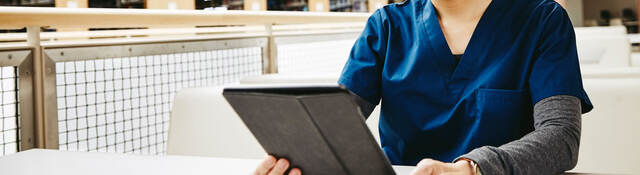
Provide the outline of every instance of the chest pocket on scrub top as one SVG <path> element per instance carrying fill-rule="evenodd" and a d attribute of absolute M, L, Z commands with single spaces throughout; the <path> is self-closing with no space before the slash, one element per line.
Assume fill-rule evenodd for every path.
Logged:
<path fill-rule="evenodd" d="M 532 120 L 532 108 L 528 91 L 524 90 L 481 89 L 477 89 L 474 107 L 474 112 L 472 116 L 476 117 L 477 129 L 473 139 L 475 143 L 482 144 L 476 146 L 483 146 L 488 145 L 495 146 L 499 146 L 514 140 L 518 139 L 530 131 L 533 125 Z"/>

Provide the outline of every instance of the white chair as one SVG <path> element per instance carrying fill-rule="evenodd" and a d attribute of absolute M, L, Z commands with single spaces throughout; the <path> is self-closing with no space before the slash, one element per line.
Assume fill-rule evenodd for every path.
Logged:
<path fill-rule="evenodd" d="M 632 54 L 631 59 L 632 59 L 631 61 L 632 67 L 640 67 L 640 53 L 635 52 L 633 53 Z"/>
<path fill-rule="evenodd" d="M 581 72 L 582 70 L 582 77 L 585 79 L 594 79 L 592 78 L 601 79 L 605 79 L 603 78 L 609 79 L 632 78 L 640 78 L 640 67 L 611 67 L 589 66 L 583 66 Z"/>
<path fill-rule="evenodd" d="M 593 111 L 587 114 L 583 117 L 582 128 L 582 133 L 578 165 L 574 170 L 578 172 L 603 173 L 610 174 L 640 174 L 640 168 L 637 164 L 640 160 L 640 127 L 636 126 L 640 123 L 640 75 L 632 79 L 628 75 L 617 78 L 592 78 L 584 79 L 584 86 L 595 107 Z"/>
<path fill-rule="evenodd" d="M 208 156 L 213 157 L 244 158 L 264 158 L 266 154 L 255 138 L 242 122 L 235 112 L 222 96 L 222 87 L 204 88 L 184 89 L 179 92 L 175 97 L 172 110 L 167 147 L 167 154 L 174 155 Z"/>
<path fill-rule="evenodd" d="M 578 48 L 578 53 L 581 64 L 605 66 L 631 66 L 631 44 L 627 35 L 627 28 L 620 26 L 615 26 L 611 27 L 579 27 L 575 28 L 576 36 L 576 40 Z"/>
<path fill-rule="evenodd" d="M 266 75 L 262 75 L 252 76 L 244 78 L 240 81 L 240 84 L 248 84 L 246 85 L 253 84 L 315 84 L 320 83 L 324 84 L 333 83 L 337 83 L 339 75 L 337 74 L 270 74 Z"/>
<path fill-rule="evenodd" d="M 627 30 L 625 27 L 621 26 L 607 26 L 603 27 L 576 27 L 575 30 L 576 36 L 618 36 L 625 35 L 627 34 Z"/>
<path fill-rule="evenodd" d="M 577 38 L 578 53 L 581 64 L 593 64 L 603 66 L 607 66 L 626 67 L 631 66 L 631 44 L 626 37 L 613 36 L 607 37 L 604 36 L 600 37 L 583 37 Z"/>
<path fill-rule="evenodd" d="M 612 27 L 581 27 L 575 28 L 577 45 L 580 63 L 584 65 L 610 66 L 621 67 L 626 67 L 631 66 L 631 45 L 627 35 L 626 28 L 619 26 Z"/>

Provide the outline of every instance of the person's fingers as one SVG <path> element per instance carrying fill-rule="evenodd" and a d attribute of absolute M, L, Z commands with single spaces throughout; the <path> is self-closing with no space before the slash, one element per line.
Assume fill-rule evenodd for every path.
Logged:
<path fill-rule="evenodd" d="M 283 175 L 285 173 L 289 166 L 289 164 L 288 160 L 284 159 L 279 159 L 276 164 L 270 171 L 268 174 L 269 175 Z"/>
<path fill-rule="evenodd" d="M 268 172 L 275 166 L 276 162 L 276 158 L 270 155 L 264 159 L 258 166 L 256 170 L 254 171 L 254 175 L 267 175 Z"/>
<path fill-rule="evenodd" d="M 289 175 L 301 175 L 302 174 L 300 169 L 298 168 L 293 168 L 289 173 Z"/>
<path fill-rule="evenodd" d="M 423 159 L 418 163 L 416 167 L 411 174 L 412 175 L 431 175 L 434 171 L 434 169 L 437 165 L 437 161 L 430 159 Z"/>

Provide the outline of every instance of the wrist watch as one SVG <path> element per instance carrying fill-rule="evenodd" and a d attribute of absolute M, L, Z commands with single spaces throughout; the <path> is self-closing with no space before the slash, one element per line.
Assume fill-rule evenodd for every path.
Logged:
<path fill-rule="evenodd" d="M 458 159 L 458 161 L 461 160 L 468 162 L 471 166 L 473 170 L 473 174 L 476 175 L 482 175 L 481 170 L 480 172 L 480 168 L 476 162 L 470 159 L 466 158 L 462 158 Z"/>

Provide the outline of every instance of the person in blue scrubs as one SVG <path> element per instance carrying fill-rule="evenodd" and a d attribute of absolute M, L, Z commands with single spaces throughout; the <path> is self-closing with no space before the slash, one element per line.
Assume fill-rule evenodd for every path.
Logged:
<path fill-rule="evenodd" d="M 363 32 L 354 45 L 339 82 L 357 95 L 364 113 L 370 112 L 381 101 L 381 110 L 379 127 L 383 151 L 393 165 L 418 165 L 414 174 L 557 174 L 573 168 L 576 162 L 580 131 L 580 115 L 590 111 L 593 107 L 583 88 L 573 27 L 564 8 L 554 0 L 408 0 L 402 3 L 388 5 L 378 10 L 371 15 Z M 283 174 L 288 167 L 287 160 L 269 157 L 256 169 L 256 174 Z M 471 15 L 461 20 L 454 19 L 463 13 Z M 300 169 L 292 169 L 289 174 L 300 174 Z"/>

